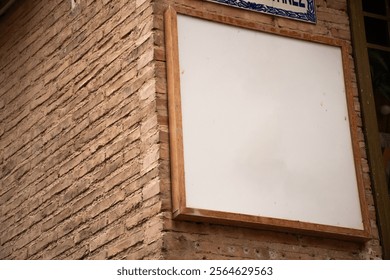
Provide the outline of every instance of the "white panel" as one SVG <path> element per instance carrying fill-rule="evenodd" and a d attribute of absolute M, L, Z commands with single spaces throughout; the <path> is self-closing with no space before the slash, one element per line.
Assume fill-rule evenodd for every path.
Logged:
<path fill-rule="evenodd" d="M 186 197 L 188 207 L 231 212 L 359 229 L 363 228 L 353 156 L 345 92 L 341 53 L 341 48 L 234 27 L 187 16 L 178 15 L 179 52 L 183 126 Z"/>

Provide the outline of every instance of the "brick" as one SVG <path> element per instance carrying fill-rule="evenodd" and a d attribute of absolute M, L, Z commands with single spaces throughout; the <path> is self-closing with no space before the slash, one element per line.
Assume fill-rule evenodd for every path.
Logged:
<path fill-rule="evenodd" d="M 1 256 L 2 256 L 4 257 L 1 259 L 5 260 L 3 259 L 8 259 L 11 254 L 12 254 L 14 250 L 13 251 L 13 246 L 11 245 L 7 245 L 9 246 L 0 246 L 0 252 Z"/>
<path fill-rule="evenodd" d="M 83 228 L 79 228 L 77 232 L 74 236 L 74 240 L 75 244 L 77 244 L 92 236 L 97 232 L 103 230 L 107 225 L 107 218 L 104 216 L 100 216 L 92 220 L 88 224 L 83 226 Z"/>
<path fill-rule="evenodd" d="M 113 79 L 112 84 L 108 87 L 104 89 L 105 96 L 109 96 L 114 93 L 115 93 L 123 88 L 127 83 L 130 80 L 137 75 L 137 70 L 135 66 L 135 63 L 129 62 L 129 64 L 128 68 L 122 68 L 122 72 L 126 72 L 126 74 L 119 77 L 116 78 L 118 79 Z"/>
<path fill-rule="evenodd" d="M 89 249 L 87 245 L 76 248 L 76 249 L 73 250 L 73 252 L 63 258 L 63 259 L 68 260 L 79 260 L 84 259 L 88 256 L 89 252 Z"/>
<path fill-rule="evenodd" d="M 138 94 L 139 94 L 141 102 L 148 99 L 151 99 L 155 97 L 155 82 L 154 80 L 150 80 L 150 81 L 145 82 L 139 90 Z"/>
<path fill-rule="evenodd" d="M 103 260 L 107 259 L 107 252 L 106 250 L 102 250 L 93 254 L 89 255 L 87 259 L 92 260 Z"/>
<path fill-rule="evenodd" d="M 144 235 L 143 242 L 148 245 L 160 239 L 162 235 L 162 231 L 163 227 L 162 220 L 160 216 L 153 216 L 155 217 L 149 219 L 144 225 L 144 229 L 147 234 Z"/>
<path fill-rule="evenodd" d="M 73 213 L 76 213 L 83 209 L 87 208 L 89 206 L 102 194 L 102 190 L 98 189 L 95 189 L 85 193 L 84 196 L 83 196 L 78 199 L 73 203 L 72 204 Z"/>
<path fill-rule="evenodd" d="M 124 232 L 124 228 L 123 225 L 120 224 L 107 230 L 100 234 L 99 235 L 99 236 L 95 238 L 89 243 L 90 247 L 90 251 L 92 252 L 98 248 L 118 237 Z"/>
<path fill-rule="evenodd" d="M 120 259 L 135 260 L 153 259 L 155 260 L 162 259 L 161 249 L 159 248 L 162 248 L 162 242 L 156 242 L 148 246 L 144 246 L 140 245 L 136 246 L 130 250 L 127 250 L 117 255 L 116 258 Z"/>
<path fill-rule="evenodd" d="M 335 10 L 346 11 L 347 9 L 347 5 L 346 1 L 342 0 L 328 0 L 327 3 L 327 7 Z"/>
<path fill-rule="evenodd" d="M 348 18 L 345 13 L 345 12 L 328 9 L 318 9 L 317 12 L 317 16 L 319 20 L 324 20 L 322 21 L 340 24 L 344 24 L 348 25 L 349 23 Z"/>
<path fill-rule="evenodd" d="M 139 172 L 140 168 L 138 162 L 134 161 L 129 166 L 125 167 L 119 171 L 114 175 L 106 180 L 105 185 L 105 190 L 109 190 L 113 188 L 118 186 L 127 180 L 130 179 Z"/>
<path fill-rule="evenodd" d="M 98 171 L 95 178 L 98 180 L 101 180 L 107 177 L 116 170 L 120 168 L 123 164 L 123 158 L 120 156 L 115 157 L 117 158 L 111 158 L 109 161 L 105 161 L 102 169 Z"/>
<path fill-rule="evenodd" d="M 78 166 L 78 168 L 75 168 L 73 172 L 72 173 L 73 178 L 79 179 L 100 166 L 104 163 L 105 159 L 105 155 L 103 151 L 94 154 L 85 161 L 84 164 Z"/>
<path fill-rule="evenodd" d="M 142 243 L 145 235 L 145 233 L 142 229 L 138 229 L 135 231 L 133 231 L 129 233 L 122 238 L 112 243 L 108 249 L 107 250 L 107 257 L 110 258 L 118 254 L 119 253 L 129 249 L 138 243 Z"/>
<path fill-rule="evenodd" d="M 124 151 L 123 160 L 124 158 L 124 163 L 127 163 L 131 161 L 136 158 L 136 157 L 140 155 L 140 151 L 139 142 L 135 143 L 133 143 L 133 147 Z M 139 166 L 139 165 L 140 164 L 136 165 Z"/>
<path fill-rule="evenodd" d="M 39 252 L 43 250 L 58 239 L 57 235 L 52 233 L 43 233 L 41 236 L 28 246 L 28 255 L 31 256 L 32 256 Z"/>
<path fill-rule="evenodd" d="M 78 214 L 80 215 L 74 215 L 64 223 L 59 225 L 55 230 L 57 234 L 57 238 L 60 238 L 70 233 L 76 229 L 84 222 L 85 222 L 85 218 L 84 215 L 82 215 Z"/>
<path fill-rule="evenodd" d="M 42 224 L 42 231 L 46 231 L 57 225 L 64 220 L 69 217 L 72 213 L 72 209 L 69 207 L 67 208 L 65 208 L 60 212 L 51 218 L 47 221 Z"/>
<path fill-rule="evenodd" d="M 62 196 L 61 199 L 61 204 L 64 205 L 79 195 L 83 193 L 89 189 L 90 179 L 84 178 L 74 184 L 69 188 L 66 191 Z"/>
<path fill-rule="evenodd" d="M 28 254 L 28 252 L 26 248 L 22 248 L 16 251 L 14 251 L 12 259 L 15 260 L 25 260 L 27 258 Z"/>
<path fill-rule="evenodd" d="M 15 250 L 17 250 L 23 247 L 27 244 L 32 242 L 34 240 L 40 236 L 41 232 L 41 230 L 39 226 L 37 226 L 30 228 L 27 232 L 27 233 L 17 239 L 14 245 L 13 245 Z"/>
<path fill-rule="evenodd" d="M 129 197 L 128 197 L 120 204 L 110 208 L 107 212 L 106 214 L 107 220 L 107 224 L 110 224 L 122 219 L 126 218 L 129 213 L 139 206 L 142 200 L 141 193 L 137 193 L 133 195 Z"/>
<path fill-rule="evenodd" d="M 74 245 L 73 239 L 69 238 L 68 239 L 62 240 L 63 241 L 57 243 L 56 246 L 48 250 L 43 252 L 42 258 L 45 259 L 51 260 L 52 259 L 59 259 L 58 257 L 59 255 L 67 250 L 71 249 Z"/>
<path fill-rule="evenodd" d="M 81 106 L 73 113 L 72 114 L 72 119 L 75 121 L 86 115 L 87 113 L 104 100 L 105 96 L 102 94 L 97 93 L 92 95 L 91 98 L 82 103 L 76 105 Z"/>
<path fill-rule="evenodd" d="M 43 196 L 43 201 L 50 199 L 54 198 L 52 197 L 62 192 L 68 188 L 72 183 L 72 179 L 63 177 L 57 181 L 55 185 L 48 190 L 47 191 Z"/>
<path fill-rule="evenodd" d="M 122 151 L 128 146 L 135 146 L 137 145 L 133 142 L 139 139 L 140 133 L 139 129 L 137 128 L 132 131 L 128 132 L 126 136 L 116 138 L 113 142 L 106 146 L 106 157 L 109 158 L 114 155 Z M 124 162 L 127 162 L 129 159 L 125 157 L 124 158 Z"/>
<path fill-rule="evenodd" d="M 159 157 L 159 154 L 158 145 L 156 145 L 149 150 L 147 152 L 143 157 L 142 160 L 142 165 L 141 174 L 144 174 L 148 172 L 156 166 L 157 166 Z"/>
<path fill-rule="evenodd" d="M 142 196 L 144 201 L 147 200 L 152 197 L 155 196 L 160 193 L 160 185 L 158 180 L 156 179 L 154 179 L 146 185 L 144 187 L 142 190 Z"/>
<path fill-rule="evenodd" d="M 26 192 L 21 192 L 21 193 L 16 196 L 17 197 L 7 199 L 7 202 L 2 202 L 4 205 L 5 210 L 2 213 L 3 217 L 5 217 L 5 216 L 8 212 L 9 211 L 20 206 L 22 203 L 26 201 L 29 196 L 30 195 Z"/>
<path fill-rule="evenodd" d="M 142 207 L 142 204 L 136 211 L 132 211 L 128 216 L 129 216 L 126 221 L 126 228 L 129 229 L 133 228 L 145 222 L 150 218 L 157 214 L 161 209 L 161 202 L 159 202 L 154 204 L 147 207 Z M 143 210 L 146 209 L 148 210 Z"/>
<path fill-rule="evenodd" d="M 154 51 L 151 47 L 151 49 L 142 54 L 138 59 L 137 64 L 137 69 L 139 70 L 143 68 L 149 63 L 153 60 L 154 55 Z"/>
<path fill-rule="evenodd" d="M 125 198 L 125 192 L 121 190 L 119 191 L 114 193 L 94 205 L 89 209 L 88 214 L 89 218 L 92 218 L 116 204 L 124 200 Z"/>
<path fill-rule="evenodd" d="M 312 24 L 251 12 L 203 1 L 168 0 L 158 1 L 139 0 L 135 1 L 79 1 L 72 11 L 68 1 L 54 0 L 49 3 L 39 0 L 16 5 L 0 23 L 0 28 L 4 35 L 0 40 L 0 151 L 0 259 L 108 259 L 318 259 L 378 259 L 382 257 L 374 202 L 371 190 L 370 170 L 366 154 L 360 101 L 353 64 L 350 28 L 346 0 L 316 0 L 318 22 Z M 348 46 L 355 111 L 358 117 L 358 136 L 362 157 L 363 176 L 373 233 L 371 240 L 363 245 L 359 243 L 228 226 L 172 220 L 166 67 L 164 12 L 171 4 L 200 13 L 204 12 L 231 19 L 231 23 L 245 20 L 251 27 L 277 29 L 283 34 L 293 34 L 303 38 L 323 36 L 342 39 Z"/>

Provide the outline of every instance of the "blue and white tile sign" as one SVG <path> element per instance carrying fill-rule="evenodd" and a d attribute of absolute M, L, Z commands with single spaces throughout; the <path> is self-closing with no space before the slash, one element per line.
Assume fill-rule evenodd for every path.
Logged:
<path fill-rule="evenodd" d="M 289 18 L 308 22 L 312 23 L 316 23 L 316 17 L 314 0 L 210 0 L 208 1 L 216 2 L 227 5 L 255 11 Z"/>

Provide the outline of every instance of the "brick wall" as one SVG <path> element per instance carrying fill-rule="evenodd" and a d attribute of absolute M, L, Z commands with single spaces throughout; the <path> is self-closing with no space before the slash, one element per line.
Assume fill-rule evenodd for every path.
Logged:
<path fill-rule="evenodd" d="M 163 14 L 169 5 L 195 10 L 199 12 L 213 13 L 246 21 L 256 25 L 290 31 L 307 33 L 346 40 L 350 44 L 351 39 L 346 0 L 316 0 L 318 22 L 314 25 L 233 8 L 204 1 L 166 0 L 164 1 L 156 1 L 155 10 L 155 24 L 156 30 L 155 43 L 156 47 L 157 105 L 161 135 L 161 160 L 160 173 L 163 204 L 164 226 L 163 246 L 164 258 L 173 259 L 316 259 L 372 259 L 381 258 L 382 254 L 375 219 L 375 210 L 370 185 L 363 133 L 361 127 L 361 121 L 359 117 L 359 142 L 361 148 L 366 196 L 369 206 L 372 231 L 372 239 L 364 244 L 353 242 L 260 230 L 247 228 L 188 222 L 172 220 L 170 191 L 168 130 L 167 119 L 166 79 L 164 54 L 164 39 Z M 360 109 L 355 74 L 352 70 L 356 114 L 360 117 Z M 351 46 L 350 51 L 350 63 L 353 67 Z"/>
<path fill-rule="evenodd" d="M 346 10 L 346 0 L 316 0 L 318 23 L 313 25 L 236 9 L 199 0 L 88 0 L 61 0 L 45 1 L 19 0 L 0 21 L 0 259 L 104 259 L 108 258 L 149 259 L 362 259 L 381 258 L 381 254 L 362 132 L 359 128 L 363 167 L 372 228 L 372 239 L 366 244 L 254 229 L 172 220 L 169 160 L 167 98 L 163 13 L 170 4 L 238 18 L 271 27 L 350 40 L 349 22 Z M 354 78 L 355 112 L 360 116 L 360 107 Z"/>
<path fill-rule="evenodd" d="M 0 21 L 0 259 L 50 259 L 161 258 L 161 228 L 158 168 L 159 151 L 154 76 L 153 49 L 154 39 L 152 31 L 153 23 L 152 8 L 149 0 L 126 1 L 94 1 L 66 0 L 40 1 L 26 0 L 17 2 Z"/>

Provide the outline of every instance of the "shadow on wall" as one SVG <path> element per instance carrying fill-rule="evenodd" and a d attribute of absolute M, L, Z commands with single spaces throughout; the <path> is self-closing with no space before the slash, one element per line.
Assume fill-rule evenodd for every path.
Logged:
<path fill-rule="evenodd" d="M 16 0 L 0 0 L 0 16 L 2 16 L 11 6 L 15 1 Z"/>

